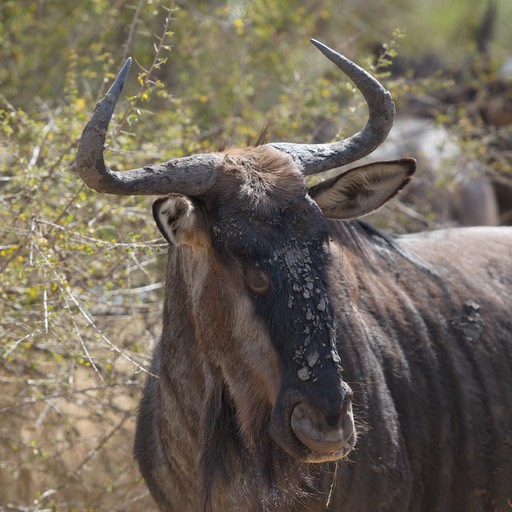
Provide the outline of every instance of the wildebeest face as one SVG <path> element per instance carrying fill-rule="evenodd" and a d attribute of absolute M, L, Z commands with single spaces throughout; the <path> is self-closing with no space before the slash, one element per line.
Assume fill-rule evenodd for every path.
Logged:
<path fill-rule="evenodd" d="M 213 227 L 213 243 L 230 267 L 238 266 L 245 283 L 245 293 L 249 300 L 240 314 L 250 325 L 257 321 L 261 329 L 252 334 L 256 339 L 241 339 L 241 343 L 270 343 L 277 360 L 276 366 L 279 370 L 277 396 L 271 397 L 272 413 L 269 425 L 271 437 L 296 458 L 313 462 L 337 459 L 353 446 L 353 427 L 350 403 L 350 391 L 341 378 L 340 358 L 336 346 L 336 331 L 324 272 L 329 262 L 328 246 L 321 213 L 315 203 L 304 194 L 292 207 L 275 210 L 268 216 L 259 216 L 254 210 L 251 217 L 234 218 L 230 206 L 219 212 L 218 222 Z"/>
<path fill-rule="evenodd" d="M 228 155 L 225 163 L 226 187 L 216 197 L 201 201 L 192 201 L 182 196 L 170 196 L 155 202 L 155 219 L 170 243 L 187 246 L 182 250 L 189 281 L 188 285 L 202 353 L 207 354 L 208 362 L 220 370 L 234 402 L 239 428 L 251 445 L 258 444 L 253 429 L 263 421 L 273 440 L 288 453 L 301 461 L 320 462 L 339 459 L 351 450 L 355 440 L 350 389 L 342 380 L 334 320 L 325 270 L 330 263 L 327 236 L 323 216 L 317 205 L 307 194 L 303 178 L 285 155 L 273 154 L 273 159 L 255 159 L 246 153 Z"/>
<path fill-rule="evenodd" d="M 289 156 L 268 147 L 226 153 L 218 170 L 218 182 L 214 191 L 192 199 L 179 195 L 172 195 L 154 202 L 154 216 L 163 234 L 174 248 L 169 263 L 179 265 L 185 285 L 184 297 L 190 304 L 196 337 L 205 366 L 212 375 L 219 375 L 233 402 L 238 426 L 247 447 L 255 451 L 261 449 L 262 438 L 271 436 L 275 443 L 298 460 L 310 462 L 322 462 L 341 458 L 351 450 L 355 441 L 350 389 L 341 378 L 342 340 L 338 340 L 331 302 L 327 271 L 331 263 L 324 215 L 342 219 L 359 217 L 373 211 L 389 200 L 408 183 L 414 170 L 414 162 L 409 160 L 376 163 L 356 168 L 307 190 L 303 177 Z M 172 283 L 168 283 L 168 294 L 173 294 Z"/>

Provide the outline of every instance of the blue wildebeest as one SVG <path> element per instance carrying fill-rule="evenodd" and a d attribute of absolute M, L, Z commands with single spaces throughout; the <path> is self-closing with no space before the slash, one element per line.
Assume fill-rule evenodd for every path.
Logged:
<path fill-rule="evenodd" d="M 365 71 L 319 42 L 314 44 L 354 82 L 367 100 L 370 116 L 366 128 L 344 141 L 319 145 L 275 143 L 253 148 L 187 157 L 123 172 L 112 172 L 103 161 L 103 145 L 109 121 L 127 73 L 126 65 L 86 126 L 75 161 L 78 171 L 89 187 L 111 194 L 169 194 L 153 203 L 155 221 L 169 245 L 162 334 L 140 406 L 135 441 L 135 456 L 152 495 L 161 511 L 324 511 L 506 511 L 512 506 L 512 228 L 460 228 L 395 237 L 383 233 L 356 219 L 384 205 L 410 181 L 416 163 L 408 158 L 358 167 L 308 189 L 303 177 L 361 159 L 384 140 L 393 122 L 395 108 L 388 92 Z"/>

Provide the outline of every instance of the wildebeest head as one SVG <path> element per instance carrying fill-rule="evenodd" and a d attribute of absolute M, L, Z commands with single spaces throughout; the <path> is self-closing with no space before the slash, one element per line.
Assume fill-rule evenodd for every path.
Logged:
<path fill-rule="evenodd" d="M 353 448 L 356 439 L 351 401 L 352 392 L 342 377 L 343 351 L 342 326 L 337 326 L 330 295 L 328 271 L 331 264 L 330 244 L 325 217 L 347 219 L 362 216 L 381 206 L 405 186 L 414 171 L 414 160 L 375 163 L 355 169 L 308 189 L 303 177 L 355 161 L 374 150 L 385 138 L 393 122 L 394 106 L 388 92 L 365 71 L 320 43 L 314 44 L 355 82 L 367 100 L 371 116 L 364 130 L 344 141 L 319 145 L 277 143 L 250 149 L 189 157 L 119 173 L 109 170 L 103 159 L 103 144 L 108 124 L 128 70 L 125 66 L 84 131 L 76 159 L 77 168 L 87 184 L 100 191 L 118 194 L 170 194 L 154 202 L 153 211 L 158 227 L 170 245 L 169 276 L 179 272 L 184 289 L 173 289 L 169 280 L 165 295 L 180 294 L 179 300 L 187 301 L 205 372 L 206 394 L 218 397 L 226 390 L 243 447 L 251 453 L 268 452 L 267 439 L 299 462 L 322 462 L 341 459 Z M 268 454 L 258 455 L 264 462 Z"/>

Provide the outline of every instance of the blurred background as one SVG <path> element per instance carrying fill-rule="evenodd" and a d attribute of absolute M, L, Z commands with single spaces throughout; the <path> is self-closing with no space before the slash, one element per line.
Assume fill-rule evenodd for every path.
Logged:
<path fill-rule="evenodd" d="M 112 124 L 106 159 L 113 168 L 124 169 L 191 154 L 256 143 L 262 135 L 268 141 L 323 142 L 350 135 L 366 123 L 366 105 L 350 83 L 308 41 L 314 36 L 373 72 L 392 93 L 398 108 L 398 120 L 387 144 L 371 158 L 417 157 L 419 166 L 412 190 L 370 220 L 380 227 L 401 232 L 464 224 L 512 224 L 512 193 L 512 2 L 508 0 L 312 0 L 303 3 L 280 0 L 76 0 L 1 0 L 0 9 L 0 386 L 0 511 L 133 511 L 154 509 L 131 455 L 135 412 L 150 358 L 160 330 L 166 245 L 150 218 L 152 198 L 103 196 L 85 188 L 71 168 L 80 134 L 93 110 L 127 56 L 135 60 Z"/>

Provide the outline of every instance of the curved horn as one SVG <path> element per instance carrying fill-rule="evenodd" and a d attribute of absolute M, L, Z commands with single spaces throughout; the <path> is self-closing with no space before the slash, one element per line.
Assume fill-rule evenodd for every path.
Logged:
<path fill-rule="evenodd" d="M 221 160 L 219 155 L 215 153 L 181 158 L 158 164 L 149 165 L 142 168 L 119 172 L 112 171 L 106 166 L 103 155 L 106 136 L 109 124 L 116 104 L 131 66 L 131 57 L 126 62 L 103 99 L 99 102 L 90 120 L 84 130 L 80 140 L 75 160 L 75 165 L 81 177 L 88 186 L 100 192 L 122 195 L 160 195 L 173 192 L 191 196 L 198 196 L 209 190 L 216 181 L 217 175 L 216 166 Z"/>
<path fill-rule="evenodd" d="M 342 55 L 316 40 L 312 39 L 312 43 L 330 60 L 352 80 L 364 97 L 368 105 L 369 117 L 367 124 L 361 131 L 346 139 L 335 143 L 319 144 L 273 143 L 267 145 L 288 154 L 292 157 L 299 168 L 306 175 L 314 174 L 345 165 L 365 157 L 378 147 L 386 138 L 393 124 L 395 112 L 395 106 L 390 94 L 374 77 Z"/>

